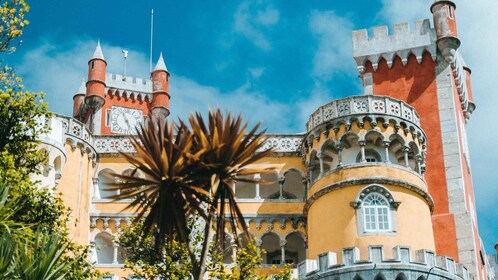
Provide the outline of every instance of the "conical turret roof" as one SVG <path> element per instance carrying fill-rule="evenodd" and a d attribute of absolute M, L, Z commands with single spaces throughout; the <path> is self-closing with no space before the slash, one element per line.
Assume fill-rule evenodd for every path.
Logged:
<path fill-rule="evenodd" d="M 86 94 L 86 85 L 84 81 L 84 78 L 83 80 L 82 78 L 81 83 L 76 94 Z"/>
<path fill-rule="evenodd" d="M 155 67 L 152 72 L 159 71 L 164 71 L 168 72 L 168 71 L 163 58 L 162 52 L 161 52 L 158 60 Z"/>
<path fill-rule="evenodd" d="M 93 55 L 91 59 L 91 60 L 96 59 L 100 59 L 105 61 L 105 59 L 100 45 L 100 41 L 99 39 L 97 46 Z"/>

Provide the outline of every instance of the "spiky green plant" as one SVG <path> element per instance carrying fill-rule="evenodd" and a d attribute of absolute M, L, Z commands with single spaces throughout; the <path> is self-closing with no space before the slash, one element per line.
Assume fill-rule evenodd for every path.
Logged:
<path fill-rule="evenodd" d="M 138 158 L 128 154 L 122 154 L 135 168 L 145 174 L 145 179 L 130 175 L 111 174 L 121 179 L 122 183 L 116 183 L 114 188 L 124 190 L 114 199 L 133 199 L 133 201 L 125 210 L 134 209 L 138 214 L 138 219 L 145 217 L 142 232 L 146 236 L 152 231 L 157 231 L 156 248 L 161 250 L 163 240 L 178 240 L 188 244 L 189 231 L 187 225 L 187 218 L 195 212 L 207 222 L 202 253 L 199 262 L 195 257 L 192 248 L 190 248 L 194 276 L 197 280 L 204 274 L 208 244 L 216 230 L 215 242 L 223 243 L 225 223 L 229 223 L 232 232 L 236 233 L 238 226 L 247 234 L 247 227 L 236 201 L 233 186 L 236 181 L 255 182 L 245 176 L 260 173 L 268 173 L 276 167 L 265 164 L 256 163 L 273 152 L 262 148 L 265 140 L 264 132 L 259 132 L 259 124 L 247 131 L 248 123 L 243 121 L 242 116 L 235 116 L 229 113 L 224 115 L 218 110 L 210 112 L 206 123 L 200 114 L 191 115 L 189 119 L 190 128 L 180 120 L 178 124 L 149 122 L 147 126 L 142 126 L 136 136 L 132 136 L 131 140 L 137 152 Z"/>

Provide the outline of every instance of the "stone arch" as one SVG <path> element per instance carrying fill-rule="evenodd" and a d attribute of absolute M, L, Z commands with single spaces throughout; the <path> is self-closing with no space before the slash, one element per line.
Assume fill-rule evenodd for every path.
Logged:
<path fill-rule="evenodd" d="M 363 278 L 358 274 L 357 273 L 353 279 L 354 280 L 363 280 Z"/>
<path fill-rule="evenodd" d="M 272 173 L 262 174 L 260 175 L 261 177 L 260 192 L 260 197 L 264 199 L 272 199 L 276 197 L 278 198 L 280 195 L 280 188 L 279 184 L 280 178 L 279 174 L 276 172 L 270 172 Z"/>
<path fill-rule="evenodd" d="M 417 280 L 426 280 L 426 277 L 422 275 L 418 277 Z"/>
<path fill-rule="evenodd" d="M 404 165 L 404 153 L 403 149 L 406 147 L 406 143 L 405 139 L 398 134 L 391 134 L 389 137 L 390 144 L 389 145 L 389 152 L 390 160 L 393 164 L 394 163 L 401 165 Z"/>
<path fill-rule="evenodd" d="M 236 181 L 235 185 L 235 189 L 236 197 L 240 199 L 251 199 L 256 197 L 256 184 L 252 182 L 247 182 L 244 180 L 252 180 L 256 178 L 256 177 L 255 175 L 248 175 L 244 176 L 239 176 L 239 180 Z M 258 178 L 260 178 L 260 176 L 257 177 Z"/>
<path fill-rule="evenodd" d="M 342 135 L 339 141 L 341 146 L 342 146 L 342 162 L 345 166 L 346 165 L 352 164 L 356 162 L 356 157 L 357 155 L 360 151 L 359 140 L 360 142 L 360 135 L 353 131 L 350 131 Z"/>
<path fill-rule="evenodd" d="M 395 280 L 408 280 L 407 276 L 402 272 L 400 273 L 396 276 Z"/>
<path fill-rule="evenodd" d="M 409 167 L 418 172 L 420 172 L 420 171 L 417 164 L 417 159 L 420 155 L 420 150 L 418 146 L 414 141 L 410 141 L 407 146 L 408 146 L 408 163 Z"/>
<path fill-rule="evenodd" d="M 304 175 L 300 169 L 294 168 L 288 168 L 283 174 L 283 188 L 282 190 L 283 198 L 292 199 L 304 199 L 305 191 L 305 187 L 303 183 Z"/>
<path fill-rule="evenodd" d="M 100 170 L 98 174 L 98 191 L 99 195 L 97 197 L 101 199 L 108 199 L 112 197 L 113 196 L 118 194 L 116 190 L 110 190 L 111 187 L 112 189 L 112 184 L 115 183 L 115 178 L 111 175 L 115 173 L 113 169 L 107 168 L 104 169 Z"/>
<path fill-rule="evenodd" d="M 61 175 L 62 171 L 62 158 L 60 155 L 56 157 L 53 162 L 54 168 L 56 175 L 56 177 Z"/>
<path fill-rule="evenodd" d="M 262 234 L 261 241 L 261 249 L 265 251 L 260 254 L 263 259 L 262 263 L 267 264 L 281 264 L 281 249 L 280 247 L 281 239 L 279 235 L 272 231 Z"/>
<path fill-rule="evenodd" d="M 114 244 L 112 235 L 106 232 L 101 232 L 95 236 L 95 241 L 97 261 L 98 264 L 111 264 L 113 263 L 114 255 Z"/>
<path fill-rule="evenodd" d="M 326 172 L 332 170 L 337 167 L 338 163 L 338 157 L 337 144 L 334 140 L 329 138 L 325 141 L 324 141 L 320 147 L 320 152 L 322 159 L 323 166 L 324 172 Z"/>
<path fill-rule="evenodd" d="M 319 177 L 320 171 L 320 164 L 318 156 L 318 151 L 315 149 L 313 149 L 310 154 L 308 162 L 308 170 L 310 178 L 310 181 L 313 182 Z"/>
<path fill-rule="evenodd" d="M 243 248 L 247 246 L 249 242 L 249 240 L 247 240 L 247 237 L 245 233 L 240 233 L 238 236 L 238 238 L 240 242 L 241 247 Z M 254 233 L 250 232 L 248 234 L 249 236 L 252 240 L 256 239 L 256 235 Z"/>
<path fill-rule="evenodd" d="M 306 248 L 305 239 L 301 233 L 297 231 L 290 232 L 285 238 L 285 263 L 292 263 L 296 265 L 306 259 Z"/>
<path fill-rule="evenodd" d="M 382 272 L 379 272 L 374 278 L 374 280 L 386 280 L 386 278 Z"/>
<path fill-rule="evenodd" d="M 233 244 L 234 242 L 233 235 L 229 234 L 228 232 L 224 232 L 225 238 L 224 236 L 223 244 L 217 244 L 216 247 L 220 250 L 220 254 L 224 255 L 223 256 L 223 260 L 222 258 L 223 263 L 228 264 L 233 263 L 234 259 L 233 260 L 234 248 Z M 217 235 L 213 235 L 213 240 L 215 240 Z"/>

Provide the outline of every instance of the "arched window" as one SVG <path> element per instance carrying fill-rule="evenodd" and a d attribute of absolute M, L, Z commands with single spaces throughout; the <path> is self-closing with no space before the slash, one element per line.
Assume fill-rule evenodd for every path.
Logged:
<path fill-rule="evenodd" d="M 381 157 L 378 152 L 372 149 L 366 149 L 365 152 L 365 160 L 367 163 L 380 162 L 381 162 Z M 361 162 L 361 153 L 362 152 L 358 153 L 356 160 L 357 163 Z"/>
<path fill-rule="evenodd" d="M 362 207 L 364 212 L 364 225 L 366 231 L 386 231 L 390 230 L 389 206 L 387 201 L 384 197 L 377 193 L 371 193 L 365 197 Z"/>
<path fill-rule="evenodd" d="M 370 185 L 361 190 L 356 199 L 350 203 L 352 207 L 356 209 L 357 222 L 359 235 L 380 235 L 393 235 L 396 231 L 395 216 L 395 212 L 401 202 L 396 201 L 390 191 L 385 187 L 378 185 Z"/>
<path fill-rule="evenodd" d="M 105 233 L 99 233 L 95 238 L 95 244 L 97 248 L 97 263 L 100 264 L 111 264 L 113 263 L 114 253 L 114 249 L 112 237 L 110 234 L 103 232 Z"/>

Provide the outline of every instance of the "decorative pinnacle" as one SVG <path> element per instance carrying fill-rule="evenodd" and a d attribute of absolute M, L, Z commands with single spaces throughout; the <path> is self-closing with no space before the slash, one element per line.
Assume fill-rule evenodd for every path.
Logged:
<path fill-rule="evenodd" d="M 159 71 L 165 71 L 169 73 L 165 64 L 163 57 L 162 52 L 161 52 L 157 63 L 155 67 L 152 72 Z"/>
<path fill-rule="evenodd" d="M 83 77 L 81 80 L 81 83 L 77 92 L 77 94 L 85 94 L 86 92 L 86 87 Z"/>
<path fill-rule="evenodd" d="M 105 58 L 104 58 L 102 50 L 100 44 L 100 40 L 98 40 L 98 43 L 94 53 L 91 59 L 91 60 L 96 59 L 100 59 L 105 61 Z"/>

